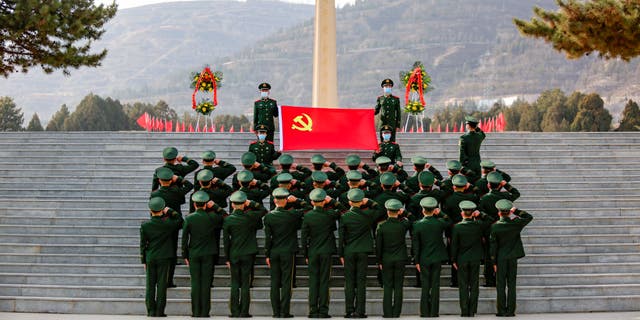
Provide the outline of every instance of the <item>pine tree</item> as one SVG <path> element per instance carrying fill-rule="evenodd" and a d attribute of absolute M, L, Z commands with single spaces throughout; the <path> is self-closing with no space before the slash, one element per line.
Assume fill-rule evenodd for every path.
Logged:
<path fill-rule="evenodd" d="M 64 127 L 64 123 L 65 121 L 70 115 L 69 109 L 67 108 L 66 104 L 63 104 L 59 110 L 54 114 L 48 123 L 46 129 L 46 131 L 63 131 Z"/>
<path fill-rule="evenodd" d="M 540 120 L 541 116 L 536 107 L 531 107 L 523 110 L 521 114 L 520 121 L 518 126 L 518 130 L 521 131 L 540 132 Z"/>
<path fill-rule="evenodd" d="M 36 112 L 33 116 L 26 128 L 26 131 L 44 131 L 44 129 Z"/>
<path fill-rule="evenodd" d="M 583 98 L 579 104 L 578 108 L 578 112 L 571 126 L 571 131 L 584 131 L 588 132 L 607 131 L 610 129 L 612 118 L 611 114 L 604 107 L 604 102 L 599 95 L 594 93 L 595 94 L 590 94 Z"/>
<path fill-rule="evenodd" d="M 0 97 L 0 131 L 22 131 L 22 124 L 24 120 L 23 115 L 20 108 L 18 108 L 12 98 L 8 97 Z"/>
<path fill-rule="evenodd" d="M 90 46 L 104 34 L 103 25 L 115 15 L 118 6 L 114 3 L 108 6 L 100 5 L 96 6 L 93 0 L 85 0 L 11 1 L 1 0 L 0 5 L 0 19 L 2 23 L 0 29 L 0 75 L 7 77 L 12 73 L 20 71 L 27 72 L 31 67 L 40 65 L 47 74 L 61 68 L 65 74 L 69 74 L 69 68 L 78 68 L 82 66 L 98 67 L 106 55 L 106 49 L 98 52 Z"/>
<path fill-rule="evenodd" d="M 640 109 L 637 103 L 632 100 L 629 100 L 624 109 L 622 113 L 622 120 L 620 121 L 620 125 L 616 131 L 640 131 Z"/>
<path fill-rule="evenodd" d="M 80 103 L 72 114 L 65 121 L 63 127 L 65 131 L 108 131 L 129 130 L 129 123 L 127 115 L 125 114 L 122 106 L 119 101 L 108 98 L 104 99 L 96 95 L 88 94 Z"/>

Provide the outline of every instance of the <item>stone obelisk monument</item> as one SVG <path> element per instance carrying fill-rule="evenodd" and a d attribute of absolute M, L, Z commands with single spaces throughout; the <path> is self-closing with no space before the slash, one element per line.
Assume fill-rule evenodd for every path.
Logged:
<path fill-rule="evenodd" d="M 337 78 L 336 34 L 336 15 L 335 0 L 316 0 L 315 17 L 315 24 L 313 68 L 313 80 L 312 103 L 312 107 L 338 107 Z"/>

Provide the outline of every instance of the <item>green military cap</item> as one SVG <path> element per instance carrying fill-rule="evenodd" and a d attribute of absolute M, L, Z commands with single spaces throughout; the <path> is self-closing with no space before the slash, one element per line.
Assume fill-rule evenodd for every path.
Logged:
<path fill-rule="evenodd" d="M 174 147 L 168 147 L 163 149 L 163 158 L 166 159 L 175 159 L 178 155 L 178 149 Z"/>
<path fill-rule="evenodd" d="M 388 79 L 384 79 L 381 83 L 381 87 L 384 87 L 386 85 L 394 86 L 394 82 L 390 79 L 386 78 Z"/>
<path fill-rule="evenodd" d="M 381 126 L 380 131 L 383 132 L 389 131 L 389 132 L 393 131 L 392 127 L 390 125 L 386 125 L 386 124 Z"/>
<path fill-rule="evenodd" d="M 494 162 L 487 160 L 482 160 L 480 164 L 482 168 L 487 168 L 492 169 L 496 166 Z"/>
<path fill-rule="evenodd" d="M 502 175 L 499 172 L 493 171 L 489 173 L 488 173 L 486 177 L 488 182 L 491 183 L 495 183 L 495 184 L 499 183 L 504 180 L 503 179 Z"/>
<path fill-rule="evenodd" d="M 458 174 L 457 174 L 451 179 L 454 186 L 461 187 L 465 186 L 468 182 L 467 178 L 465 176 Z"/>
<path fill-rule="evenodd" d="M 200 181 L 209 181 L 213 179 L 214 178 L 213 174 L 210 170 L 206 169 L 204 169 L 197 173 L 197 180 Z"/>
<path fill-rule="evenodd" d="M 476 205 L 474 202 L 466 200 L 459 202 L 459 208 L 462 210 L 471 210 L 476 209 L 477 206 Z"/>
<path fill-rule="evenodd" d="M 163 167 L 156 169 L 156 176 L 161 180 L 170 180 L 172 179 L 174 174 L 172 170 L 168 168 L 164 167 Z"/>
<path fill-rule="evenodd" d="M 269 90 L 271 89 L 271 85 L 268 83 L 264 82 L 260 84 L 259 83 L 258 89 L 261 90 Z"/>
<path fill-rule="evenodd" d="M 316 154 L 311 157 L 311 163 L 314 164 L 323 164 L 327 161 L 326 160 L 324 156 L 320 154 Z"/>
<path fill-rule="evenodd" d="M 163 198 L 159 197 L 154 197 L 149 200 L 148 206 L 151 211 L 157 212 L 162 210 L 165 208 L 166 204 Z"/>
<path fill-rule="evenodd" d="M 390 199 L 385 202 L 385 208 L 389 210 L 394 210 L 392 211 L 400 210 L 403 206 L 402 202 L 396 199 Z"/>
<path fill-rule="evenodd" d="M 411 158 L 412 163 L 416 165 L 424 165 L 428 163 L 428 162 L 427 158 L 420 156 L 416 156 Z"/>
<path fill-rule="evenodd" d="M 501 199 L 496 202 L 495 205 L 496 208 L 501 211 L 508 211 L 512 209 L 513 207 L 513 203 L 510 201 L 506 199 Z"/>
<path fill-rule="evenodd" d="M 355 170 L 351 170 L 346 173 L 346 178 L 351 181 L 359 181 L 363 178 L 361 173 L 359 171 Z"/>
<path fill-rule="evenodd" d="M 237 175 L 237 180 L 240 182 L 248 182 L 253 180 L 254 178 L 254 176 L 252 172 L 247 170 L 242 170 L 244 171 L 240 171 Z"/>
<path fill-rule="evenodd" d="M 259 124 L 255 126 L 254 129 L 256 132 L 259 131 L 268 131 L 268 127 L 266 125 L 262 124 Z"/>
<path fill-rule="evenodd" d="M 247 199 L 247 198 L 246 194 L 242 191 L 235 191 L 230 197 L 230 201 L 233 203 L 244 203 Z"/>
<path fill-rule="evenodd" d="M 311 176 L 313 181 L 316 182 L 325 182 L 328 178 L 327 174 L 321 171 L 314 171 Z"/>
<path fill-rule="evenodd" d="M 358 188 L 354 188 L 356 189 L 350 189 L 347 194 L 348 201 L 349 200 L 354 202 L 358 202 L 363 200 L 365 196 L 364 192 L 360 189 Z"/>
<path fill-rule="evenodd" d="M 477 124 L 479 122 L 475 117 L 471 116 L 465 116 L 465 122 L 468 123 L 473 123 Z"/>
<path fill-rule="evenodd" d="M 276 178 L 277 182 L 282 183 L 287 183 L 293 180 L 293 176 L 291 174 L 287 173 L 280 173 Z"/>
<path fill-rule="evenodd" d="M 309 195 L 309 199 L 312 201 L 322 201 L 326 198 L 327 194 L 325 190 L 321 188 L 316 188 L 312 190 Z"/>
<path fill-rule="evenodd" d="M 291 155 L 287 154 L 283 154 L 278 158 L 278 162 L 282 165 L 288 165 L 293 164 L 294 159 Z"/>
<path fill-rule="evenodd" d="M 433 174 L 429 171 L 423 171 L 419 173 L 418 176 L 419 183 L 425 186 L 430 186 L 434 184 L 435 178 Z"/>
<path fill-rule="evenodd" d="M 253 165 L 256 161 L 256 155 L 252 152 L 244 152 L 241 157 L 241 161 L 242 165 Z"/>
<path fill-rule="evenodd" d="M 393 185 L 397 181 L 396 176 L 392 173 L 388 172 L 384 172 L 380 177 L 380 183 L 386 186 L 390 186 Z"/>
<path fill-rule="evenodd" d="M 287 198 L 290 194 L 289 190 L 288 190 L 284 188 L 276 188 L 272 193 L 273 197 L 279 199 Z"/>
<path fill-rule="evenodd" d="M 438 202 L 435 198 L 431 197 L 424 197 L 426 198 L 422 198 L 420 202 L 420 206 L 424 208 L 429 209 L 437 208 L 438 206 Z"/>
<path fill-rule="evenodd" d="M 360 164 L 361 163 L 361 159 L 360 156 L 353 154 L 355 155 L 351 155 L 347 156 L 346 161 L 347 166 L 355 166 Z"/>
<path fill-rule="evenodd" d="M 376 159 L 375 161 L 377 165 L 391 164 L 390 163 L 392 162 L 391 159 L 385 156 L 381 156 L 377 158 Z"/>
<path fill-rule="evenodd" d="M 215 160 L 216 156 L 216 153 L 212 151 L 206 151 L 202 153 L 201 156 L 204 161 L 211 161 Z"/>
<path fill-rule="evenodd" d="M 194 193 L 193 193 L 191 197 L 191 199 L 193 202 L 200 203 L 208 202 L 210 200 L 209 196 L 206 192 L 202 191 L 198 191 Z"/>
<path fill-rule="evenodd" d="M 448 170 L 460 170 L 462 169 L 462 165 L 459 161 L 455 160 L 449 160 L 451 161 L 447 161 L 446 165 Z"/>

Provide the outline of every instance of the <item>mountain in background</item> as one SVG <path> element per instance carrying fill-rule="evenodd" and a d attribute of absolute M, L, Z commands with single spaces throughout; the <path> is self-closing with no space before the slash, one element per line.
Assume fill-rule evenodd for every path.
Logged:
<path fill-rule="evenodd" d="M 637 58 L 630 63 L 600 60 L 596 57 L 568 60 L 542 41 L 520 37 L 511 18 L 530 18 L 535 4 L 544 8 L 556 8 L 555 0 L 447 0 L 367 0 L 339 9 L 337 14 L 339 99 L 341 107 L 373 107 L 382 79 L 389 77 L 396 82 L 395 94 L 402 96 L 399 78 L 400 71 L 409 69 L 414 61 L 421 60 L 432 77 L 434 90 L 427 95 L 430 107 L 463 100 L 490 100 L 509 96 L 532 97 L 545 90 L 558 87 L 567 92 L 578 90 L 601 94 L 615 114 L 622 99 L 640 96 L 640 65 Z M 264 1 L 249 1 L 245 3 L 223 2 L 177 3 L 122 10 L 109 26 L 101 45 L 107 45 L 109 55 L 102 68 L 76 70 L 71 77 L 43 76 L 34 71 L 26 76 L 13 75 L 7 80 L 1 80 L 0 95 L 11 95 L 24 110 L 33 111 L 46 107 L 51 112 L 64 102 L 73 107 L 88 92 L 108 95 L 124 102 L 165 100 L 180 112 L 190 110 L 189 74 L 209 62 L 215 70 L 224 72 L 223 88 L 219 90 L 220 107 L 214 113 L 250 113 L 253 100 L 257 98 L 257 84 L 266 80 L 272 84 L 272 96 L 282 105 L 309 105 L 311 100 L 313 34 L 313 6 Z"/>

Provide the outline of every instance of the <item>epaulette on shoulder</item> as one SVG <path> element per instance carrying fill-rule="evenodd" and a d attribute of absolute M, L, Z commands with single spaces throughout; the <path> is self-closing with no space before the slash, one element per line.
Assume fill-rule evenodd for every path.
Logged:
<path fill-rule="evenodd" d="M 252 145 L 258 143 L 257 139 L 256 141 L 253 141 L 249 144 Z"/>
<path fill-rule="evenodd" d="M 275 144 L 271 141 L 265 140 L 266 142 L 272 145 Z"/>

